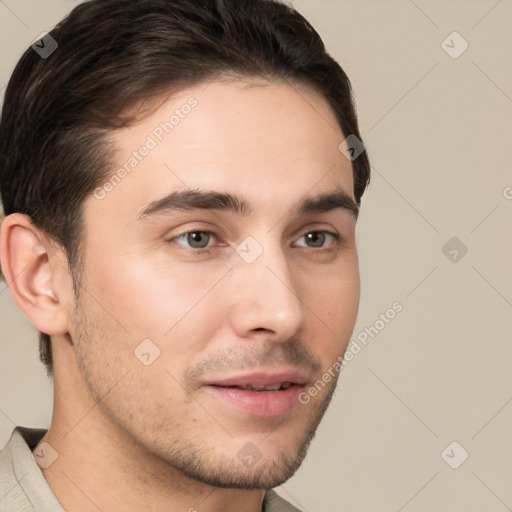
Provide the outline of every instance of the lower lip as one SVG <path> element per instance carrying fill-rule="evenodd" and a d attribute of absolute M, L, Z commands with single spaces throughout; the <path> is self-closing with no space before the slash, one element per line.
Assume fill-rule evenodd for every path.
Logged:
<path fill-rule="evenodd" d="M 212 386 L 210 385 L 204 387 L 204 389 L 232 405 L 250 414 L 262 417 L 275 417 L 280 416 L 289 412 L 298 405 L 298 399 L 303 387 L 295 384 L 284 390 L 272 391 L 251 391 L 233 387 Z"/>

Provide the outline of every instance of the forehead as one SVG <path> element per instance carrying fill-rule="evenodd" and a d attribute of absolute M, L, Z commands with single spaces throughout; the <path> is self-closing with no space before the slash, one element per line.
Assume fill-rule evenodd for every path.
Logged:
<path fill-rule="evenodd" d="M 259 81 L 251 82 L 213 82 L 192 87 L 172 95 L 148 117 L 134 126 L 113 133 L 111 138 L 117 149 L 111 170 L 112 178 L 105 180 L 105 198 L 99 202 L 90 197 L 89 204 L 106 214 L 123 211 L 134 218 L 145 204 L 177 189 L 196 188 L 228 191 L 250 199 L 256 210 L 265 204 L 265 209 L 278 211 L 279 203 L 289 206 L 289 202 L 298 200 L 310 191 L 314 194 L 334 187 L 342 189 L 353 198 L 352 164 L 339 152 L 338 147 L 344 137 L 332 110 L 325 99 L 312 90 L 296 85 Z"/>

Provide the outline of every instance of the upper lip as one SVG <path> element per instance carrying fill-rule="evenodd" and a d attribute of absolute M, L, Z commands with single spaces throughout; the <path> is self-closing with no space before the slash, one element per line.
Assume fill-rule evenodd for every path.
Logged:
<path fill-rule="evenodd" d="M 302 372 L 292 369 L 277 372 L 263 371 L 254 372 L 249 374 L 239 375 L 217 380 L 206 381 L 203 385 L 208 386 L 221 386 L 225 387 L 244 386 L 264 387 L 271 386 L 278 384 L 289 383 L 304 386 L 308 381 L 307 376 Z"/>

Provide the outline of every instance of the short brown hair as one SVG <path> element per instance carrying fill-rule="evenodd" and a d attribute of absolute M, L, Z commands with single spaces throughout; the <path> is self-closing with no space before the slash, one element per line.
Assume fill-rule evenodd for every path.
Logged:
<path fill-rule="evenodd" d="M 34 224 L 64 248 L 71 268 L 76 293 L 79 280 L 81 245 L 83 241 L 82 203 L 108 176 L 112 156 L 106 136 L 111 130 L 128 126 L 136 121 L 136 117 L 126 115 L 131 107 L 226 73 L 308 85 L 325 97 L 332 108 L 344 135 L 352 134 L 361 139 L 349 79 L 336 61 L 328 54 L 320 37 L 306 19 L 289 5 L 276 0 L 91 0 L 78 5 L 49 33 L 59 46 L 45 59 L 32 48 L 27 49 L 16 66 L 6 89 L 0 124 L 0 189 L 5 215 L 17 212 L 27 214 Z M 353 163 L 355 201 L 359 204 L 371 176 L 368 156 L 364 151 Z M 53 369 L 50 335 L 40 332 L 40 356 L 50 375 Z"/>

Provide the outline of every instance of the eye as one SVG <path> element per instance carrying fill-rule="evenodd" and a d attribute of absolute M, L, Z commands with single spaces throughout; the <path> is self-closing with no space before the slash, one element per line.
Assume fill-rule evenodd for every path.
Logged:
<path fill-rule="evenodd" d="M 212 238 L 216 239 L 216 234 L 210 231 L 190 230 L 173 237 L 169 242 L 175 242 L 184 246 L 186 250 L 195 254 L 208 253 Z M 340 235 L 336 233 L 325 230 L 315 230 L 304 233 L 299 239 L 305 239 L 306 245 L 299 245 L 299 246 L 311 248 L 326 248 L 325 242 L 333 238 L 336 242 L 340 240 Z M 335 245 L 331 243 L 330 245 Z"/>
<path fill-rule="evenodd" d="M 306 242 L 312 244 L 305 247 L 314 248 L 324 248 L 324 242 L 330 238 L 339 241 L 340 235 L 336 233 L 324 230 L 317 230 L 308 232 L 302 235 L 299 239 L 305 238 Z"/>
<path fill-rule="evenodd" d="M 185 232 L 171 239 L 171 241 L 176 241 L 182 245 L 179 241 L 185 241 L 190 249 L 194 249 L 193 253 L 194 252 L 200 252 L 210 246 L 207 244 L 211 240 L 212 236 L 215 237 L 215 233 L 208 231 L 193 230 Z"/>

